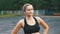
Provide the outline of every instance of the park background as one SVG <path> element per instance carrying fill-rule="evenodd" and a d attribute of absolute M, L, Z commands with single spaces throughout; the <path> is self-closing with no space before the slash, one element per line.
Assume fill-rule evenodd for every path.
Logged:
<path fill-rule="evenodd" d="M 23 14 L 22 8 L 25 3 L 29 3 L 33 5 L 35 12 L 34 11 L 34 16 L 39 16 L 40 17 L 48 24 L 49 28 L 48 34 L 59 34 L 60 32 L 60 0 L 0 0 L 0 34 L 11 34 L 11 32 L 14 27 L 20 19 L 24 18 L 24 12 Z M 24 34 L 23 30 L 21 28 L 18 33 L 19 34 Z M 40 26 L 41 28 L 40 33 L 42 34 L 43 32 L 43 28 L 44 27 Z"/>

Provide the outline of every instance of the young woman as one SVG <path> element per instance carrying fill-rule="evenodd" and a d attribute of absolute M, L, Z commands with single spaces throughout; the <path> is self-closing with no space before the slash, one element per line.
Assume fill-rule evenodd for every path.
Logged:
<path fill-rule="evenodd" d="M 34 10 L 32 5 L 28 3 L 26 4 L 24 4 L 23 9 L 25 16 L 25 18 L 20 20 L 16 25 L 14 29 L 12 30 L 11 34 L 17 34 L 18 31 L 21 27 L 23 29 L 25 34 L 41 34 L 39 33 L 40 29 L 40 26 L 38 25 L 42 25 L 44 29 L 43 34 L 47 34 L 49 28 L 47 24 L 39 17 L 35 17 L 33 16 Z"/>

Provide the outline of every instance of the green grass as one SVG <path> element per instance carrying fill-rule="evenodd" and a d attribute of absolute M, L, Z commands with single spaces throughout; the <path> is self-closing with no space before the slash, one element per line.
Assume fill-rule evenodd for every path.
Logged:
<path fill-rule="evenodd" d="M 0 17 L 7 18 L 5 17 L 10 17 L 19 16 L 23 16 L 23 14 L 3 14 L 5 15 L 0 15 Z"/>
<path fill-rule="evenodd" d="M 5 14 L 1 15 L 0 13 L 0 17 L 4 18 L 11 17 L 20 16 L 24 16 L 24 14 Z M 36 16 L 36 14 L 33 15 Z"/>

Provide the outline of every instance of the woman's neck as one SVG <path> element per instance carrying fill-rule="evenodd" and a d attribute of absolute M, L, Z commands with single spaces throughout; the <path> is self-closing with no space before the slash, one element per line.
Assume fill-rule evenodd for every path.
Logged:
<path fill-rule="evenodd" d="M 33 16 L 26 16 L 26 19 L 31 20 L 29 19 L 33 19 Z"/>

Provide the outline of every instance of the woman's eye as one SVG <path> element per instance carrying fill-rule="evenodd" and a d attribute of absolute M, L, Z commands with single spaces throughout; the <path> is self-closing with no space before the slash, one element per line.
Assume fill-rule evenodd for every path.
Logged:
<path fill-rule="evenodd" d="M 30 11 L 30 9 L 26 10 L 29 11 Z"/>
<path fill-rule="evenodd" d="M 31 10 L 33 10 L 32 8 Z"/>
<path fill-rule="evenodd" d="M 28 9 L 27 11 L 34 10 L 32 9 Z"/>

